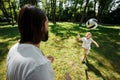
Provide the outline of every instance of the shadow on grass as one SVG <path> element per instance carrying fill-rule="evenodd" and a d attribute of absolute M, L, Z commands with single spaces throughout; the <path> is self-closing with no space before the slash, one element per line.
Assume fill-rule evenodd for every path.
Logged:
<path fill-rule="evenodd" d="M 82 34 L 84 34 L 88 31 L 90 31 L 93 35 L 93 39 L 95 39 L 98 43 L 100 46 L 101 47 L 97 48 L 94 46 L 92 46 L 92 49 L 107 60 L 108 60 L 110 64 L 111 64 L 114 69 L 114 71 L 118 73 L 119 75 L 120 73 L 120 59 L 119 61 L 120 57 L 120 28 L 118 29 L 114 28 L 114 26 L 112 27 L 111 25 L 109 28 L 102 26 L 98 26 L 98 28 L 93 30 L 89 30 L 85 28 L 87 27 L 83 26 L 79 27 L 79 25 L 71 25 L 71 27 L 61 27 L 63 26 L 58 24 L 56 25 L 52 25 L 51 28 L 51 32 L 55 34 L 57 36 L 61 37 L 62 40 L 67 39 L 71 36 L 72 36 L 76 37 L 77 33 L 79 33 L 83 35 L 81 36 L 85 36 Z M 96 58 L 95 59 L 96 61 L 97 59 L 100 64 L 100 66 L 103 66 L 104 68 L 108 68 L 104 65 L 105 64 Z"/>
<path fill-rule="evenodd" d="M 89 78 L 88 73 L 90 71 L 94 72 L 94 74 L 98 76 L 99 77 L 100 77 L 104 80 L 105 80 L 104 76 L 103 76 L 99 70 L 100 69 L 98 69 L 88 62 L 88 60 L 86 60 L 86 63 L 85 63 L 88 68 L 88 69 L 85 70 L 86 78 L 86 80 L 90 79 Z"/>
<path fill-rule="evenodd" d="M 105 80 L 104 76 L 103 76 L 99 70 L 100 69 L 98 69 L 88 62 L 88 60 L 86 60 L 86 63 L 85 63 L 88 68 L 88 69 L 85 70 L 86 78 L 86 80 L 89 80 L 88 72 L 93 71 L 91 72 L 95 72 L 93 73 L 98 76 L 99 77 L 100 77 L 104 80 Z"/>
<path fill-rule="evenodd" d="M 62 25 L 56 24 L 57 25 L 53 25 L 49 26 L 51 27 L 51 32 L 55 34 L 57 36 L 61 37 L 61 40 L 67 39 L 72 36 L 77 36 L 77 33 L 83 32 L 87 32 L 86 31 L 84 27 L 86 26 L 79 27 L 78 25 L 72 25 L 69 27 L 62 27 L 66 25 Z M 72 26 L 72 27 L 71 28 L 71 26 Z"/>
<path fill-rule="evenodd" d="M 8 47 L 6 47 L 10 44 L 6 43 L 8 42 L 4 43 L 0 42 L 0 64 L 1 62 L 1 61 L 5 59 L 6 55 L 8 52 Z"/>
<path fill-rule="evenodd" d="M 7 22 L 0 22 L 0 26 L 5 26 L 10 24 Z"/>
<path fill-rule="evenodd" d="M 119 43 L 120 39 L 120 34 L 119 36 L 120 29 L 107 28 L 100 26 L 99 28 L 99 32 L 93 32 L 93 33 L 95 37 L 94 37 L 97 42 L 99 42 L 100 46 L 99 48 L 95 48 L 93 49 L 106 59 L 110 61 L 109 62 L 112 66 L 114 69 L 114 71 L 120 74 L 120 68 L 119 70 L 120 64 L 120 59 L 119 61 L 120 57 L 120 41 Z"/>
<path fill-rule="evenodd" d="M 1 62 L 1 61 L 5 59 L 9 49 L 8 45 L 9 47 L 10 43 L 15 41 L 18 40 L 19 36 L 18 32 L 17 27 L 4 27 L 0 28 L 0 64 Z M 6 26 L 7 26 L 7 25 L 6 24 Z"/>
<path fill-rule="evenodd" d="M 18 37 L 19 32 L 18 34 L 18 28 L 17 27 L 13 27 L 10 26 L 6 27 L 0 28 L 0 36 L 5 39 L 9 38 L 13 38 Z"/>

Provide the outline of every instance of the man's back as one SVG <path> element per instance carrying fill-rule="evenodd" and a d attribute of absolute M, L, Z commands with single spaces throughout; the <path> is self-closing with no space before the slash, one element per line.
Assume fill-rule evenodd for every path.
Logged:
<path fill-rule="evenodd" d="M 45 57 L 44 57 L 42 53 L 39 49 L 39 48 L 36 47 L 30 44 L 20 44 L 18 43 L 14 45 L 10 50 L 7 57 L 7 80 L 54 80 L 53 72 L 50 61 Z"/>

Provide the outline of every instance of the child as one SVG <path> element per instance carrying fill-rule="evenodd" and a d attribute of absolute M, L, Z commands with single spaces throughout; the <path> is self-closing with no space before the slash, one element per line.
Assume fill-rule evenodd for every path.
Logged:
<path fill-rule="evenodd" d="M 81 38 L 80 35 L 77 36 L 78 40 L 83 42 L 82 45 L 82 46 L 84 50 L 84 57 L 82 61 L 82 63 L 85 63 L 85 61 L 87 58 L 87 56 L 91 48 L 91 43 L 93 43 L 98 47 L 99 47 L 98 43 L 92 39 L 92 34 L 89 32 L 87 32 L 85 36 L 86 37 Z"/>

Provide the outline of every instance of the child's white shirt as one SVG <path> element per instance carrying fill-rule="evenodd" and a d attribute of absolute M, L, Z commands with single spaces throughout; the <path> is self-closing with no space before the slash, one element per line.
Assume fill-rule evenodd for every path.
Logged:
<path fill-rule="evenodd" d="M 88 38 L 84 37 L 81 39 L 83 41 L 82 46 L 84 48 L 90 50 L 91 48 L 92 38 L 86 39 Z"/>

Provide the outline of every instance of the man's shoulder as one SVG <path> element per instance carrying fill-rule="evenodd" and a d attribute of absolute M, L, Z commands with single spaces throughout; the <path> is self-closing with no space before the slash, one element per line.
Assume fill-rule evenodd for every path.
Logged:
<path fill-rule="evenodd" d="M 15 44 L 11 47 L 9 51 L 17 48 L 18 47 L 18 43 Z"/>

